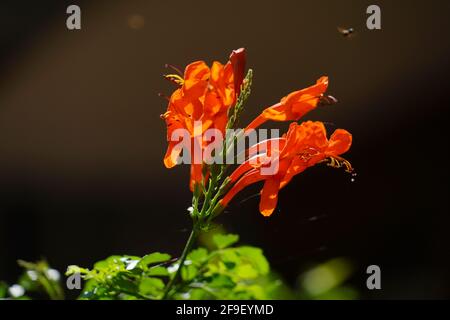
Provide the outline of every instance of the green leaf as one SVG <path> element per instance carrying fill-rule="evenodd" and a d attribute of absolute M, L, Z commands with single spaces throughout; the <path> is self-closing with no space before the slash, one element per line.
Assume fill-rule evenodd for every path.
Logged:
<path fill-rule="evenodd" d="M 243 279 L 252 279 L 256 278 L 260 275 L 258 271 L 252 265 L 248 264 L 244 264 L 238 266 L 235 271 L 238 276 L 239 277 Z"/>
<path fill-rule="evenodd" d="M 191 251 L 187 257 L 187 259 L 196 265 L 199 265 L 205 262 L 207 259 L 209 255 L 207 250 L 204 248 L 201 247 L 192 251 Z"/>
<path fill-rule="evenodd" d="M 70 275 L 79 273 L 80 274 L 88 274 L 89 272 L 89 270 L 85 268 L 82 268 L 76 265 L 69 265 L 65 274 L 66 276 L 70 276 Z"/>
<path fill-rule="evenodd" d="M 181 272 L 182 279 L 185 281 L 190 281 L 194 279 L 197 275 L 198 273 L 198 269 L 193 265 L 187 265 L 185 264 L 182 269 Z"/>
<path fill-rule="evenodd" d="M 156 266 L 156 267 L 149 268 L 147 272 L 146 271 L 146 275 L 151 276 L 169 276 L 169 273 L 165 267 L 160 266 Z"/>
<path fill-rule="evenodd" d="M 140 284 L 139 287 L 139 293 L 145 296 L 151 295 L 152 296 L 156 296 L 161 295 L 165 286 L 163 281 L 162 280 L 158 278 L 147 277 L 142 279 Z"/>
<path fill-rule="evenodd" d="M 199 288 L 194 288 L 185 293 L 186 294 L 181 295 L 180 299 L 187 300 L 204 300 L 208 298 L 212 299 L 211 298 L 211 296 L 207 294 L 206 293 L 205 291 Z"/>
<path fill-rule="evenodd" d="M 214 242 L 218 249 L 223 249 L 228 247 L 234 244 L 239 240 L 239 236 L 234 234 L 227 234 L 225 235 L 221 234 L 217 234 L 213 236 L 213 242 Z"/>
<path fill-rule="evenodd" d="M 94 269 L 95 269 L 102 272 L 107 272 L 109 267 L 109 263 L 105 260 L 101 260 L 103 261 L 99 261 L 94 264 Z"/>
<path fill-rule="evenodd" d="M 236 263 L 235 262 L 225 261 L 224 264 L 227 269 L 230 270 L 234 269 L 236 267 Z"/>
<path fill-rule="evenodd" d="M 137 292 L 137 284 L 135 283 L 130 279 L 128 279 L 124 273 L 119 273 L 118 275 L 111 280 L 111 282 L 117 289 L 132 293 Z"/>
<path fill-rule="evenodd" d="M 241 258 L 238 253 L 236 248 L 230 248 L 220 252 L 220 258 L 222 262 L 226 264 L 228 269 L 234 268 L 237 264 L 241 263 Z"/>
<path fill-rule="evenodd" d="M 237 295 L 236 296 L 237 299 L 250 299 L 254 300 L 255 299 L 259 300 L 263 300 L 267 299 L 266 290 L 262 286 L 255 284 L 251 284 L 253 285 L 243 286 L 239 288 L 236 288 Z"/>
<path fill-rule="evenodd" d="M 229 276 L 217 274 L 212 277 L 211 276 L 211 280 L 208 285 L 208 286 L 212 288 L 225 288 L 230 289 L 235 287 L 236 285 L 235 283 Z"/>
<path fill-rule="evenodd" d="M 270 269 L 269 264 L 262 251 L 260 248 L 251 247 L 247 246 L 243 246 L 243 247 L 236 248 L 236 250 L 241 257 L 251 263 L 261 275 L 266 275 L 269 271 Z"/>
<path fill-rule="evenodd" d="M 171 259 L 171 256 L 168 254 L 156 252 L 144 256 L 139 263 L 138 266 L 145 270 L 148 268 L 148 265 L 158 263 L 165 262 Z"/>
<path fill-rule="evenodd" d="M 39 277 L 41 277 L 36 271 L 32 270 L 29 270 L 23 274 L 19 279 L 18 284 L 23 287 L 26 291 L 33 291 L 37 290 Z M 29 276 L 32 275 L 33 279 Z"/>

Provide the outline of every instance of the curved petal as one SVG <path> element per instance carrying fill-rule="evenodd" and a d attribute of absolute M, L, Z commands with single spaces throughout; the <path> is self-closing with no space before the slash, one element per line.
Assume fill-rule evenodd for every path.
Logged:
<path fill-rule="evenodd" d="M 221 110 L 223 106 L 223 101 L 220 96 L 218 92 L 214 90 L 208 90 L 205 95 L 204 101 L 203 112 L 203 113 L 208 115 L 212 115 L 212 116 L 221 111 Z"/>
<path fill-rule="evenodd" d="M 261 192 L 261 197 L 259 207 L 260 212 L 263 216 L 268 217 L 271 215 L 276 207 L 278 199 L 278 194 L 280 185 L 280 181 L 277 179 L 267 179 L 264 184 L 264 186 Z"/>
<path fill-rule="evenodd" d="M 230 181 L 232 182 L 236 181 L 245 173 L 252 169 L 254 169 L 258 167 L 267 160 L 267 158 L 265 154 L 261 154 L 263 155 L 257 155 L 253 157 L 246 161 L 236 168 L 233 172 L 229 177 Z"/>
<path fill-rule="evenodd" d="M 208 84 L 208 80 L 210 76 L 210 70 L 204 61 L 197 61 L 188 65 L 185 70 L 184 77 L 184 81 L 182 89 L 184 94 L 192 97 L 197 98 L 203 95 L 206 89 Z"/>
<path fill-rule="evenodd" d="M 279 151 L 284 149 L 287 142 L 287 138 L 273 138 L 265 140 L 264 140 L 255 144 L 251 146 L 247 149 L 246 156 L 250 158 L 256 155 L 261 154 L 266 154 L 271 157 L 272 153 L 275 154 L 281 152 Z"/>
<path fill-rule="evenodd" d="M 235 101 L 235 94 L 233 82 L 233 70 L 231 64 L 227 63 L 225 66 L 215 60 L 211 68 L 211 75 L 208 88 L 210 92 L 214 92 L 221 103 L 222 107 L 229 108 Z"/>
<path fill-rule="evenodd" d="M 261 114 L 253 120 L 245 129 L 245 133 L 246 135 L 252 130 L 254 130 L 266 122 L 268 119 L 265 118 L 263 114 Z"/>
<path fill-rule="evenodd" d="M 309 96 L 314 96 L 316 97 L 321 95 L 327 90 L 329 82 L 329 80 L 327 76 L 323 76 L 317 80 L 315 84 L 309 87 L 293 92 L 285 97 L 281 100 L 282 103 L 289 104 L 300 101 L 305 98 Z"/>
<path fill-rule="evenodd" d="M 172 168 L 177 165 L 177 160 L 180 154 L 183 149 L 182 144 L 176 141 L 170 141 L 168 145 L 168 148 L 164 157 L 164 165 L 168 168 Z"/>
<path fill-rule="evenodd" d="M 268 177 L 262 176 L 261 175 L 257 169 L 253 169 L 245 174 L 242 178 L 238 180 L 222 199 L 221 198 L 220 203 L 224 208 L 231 201 L 236 194 L 249 185 L 265 179 Z"/>
<path fill-rule="evenodd" d="M 277 104 L 264 110 L 262 114 L 267 120 L 280 121 L 289 121 L 293 120 L 296 121 L 304 115 L 315 108 L 318 104 L 320 96 L 327 90 L 328 84 L 328 77 L 324 76 L 317 80 L 316 84 L 307 88 L 293 92 L 281 99 L 280 103 Z"/>
<path fill-rule="evenodd" d="M 337 129 L 332 135 L 330 138 L 329 143 L 327 150 L 327 154 L 330 155 L 340 155 L 346 152 L 350 149 L 352 142 L 352 135 L 347 131 L 343 129 Z"/>
<path fill-rule="evenodd" d="M 184 80 L 206 80 L 209 78 L 210 74 L 210 70 L 206 63 L 203 61 L 195 61 L 186 66 L 184 74 Z"/>
<path fill-rule="evenodd" d="M 308 94 L 304 94 L 298 101 L 293 102 L 290 108 L 290 109 L 295 116 L 292 120 L 297 120 L 299 119 L 309 112 L 316 108 L 318 104 L 320 96 L 316 96 Z"/>
<path fill-rule="evenodd" d="M 217 84 L 223 77 L 224 70 L 224 66 L 219 62 L 218 61 L 214 61 L 211 67 L 210 72 L 210 82 L 214 83 L 212 84 Z"/>
<path fill-rule="evenodd" d="M 281 156 L 283 157 L 287 157 L 291 156 L 296 153 L 297 153 L 296 147 L 299 141 L 302 136 L 302 127 L 295 122 L 294 122 L 290 124 L 288 131 L 285 135 L 285 139 L 286 143 L 284 144 L 284 148 L 281 149 Z"/>
<path fill-rule="evenodd" d="M 241 87 L 244 77 L 246 62 L 246 53 L 244 48 L 239 48 L 241 49 L 234 50 L 231 54 L 229 59 L 231 63 L 233 69 L 234 87 L 237 96 L 239 96 Z"/>
<path fill-rule="evenodd" d="M 194 188 L 195 184 L 203 182 L 202 181 L 202 164 L 191 164 L 190 181 L 190 182 L 189 186 L 191 191 L 194 191 Z"/>
<path fill-rule="evenodd" d="M 305 163 L 301 158 L 297 157 L 291 163 L 280 183 L 280 189 L 284 188 L 292 179 L 294 176 L 304 171 L 307 167 Z"/>
<path fill-rule="evenodd" d="M 278 121 L 284 121 L 297 120 L 295 115 L 292 111 L 290 107 L 291 106 L 284 103 L 278 103 L 266 109 L 262 112 L 262 116 L 267 120 Z"/>
<path fill-rule="evenodd" d="M 325 151 L 328 145 L 327 135 L 325 126 L 322 122 L 318 121 L 306 121 L 300 125 L 303 131 L 303 135 L 304 135 L 301 139 L 301 144 L 303 148 L 309 147 L 314 149 L 320 152 Z"/>

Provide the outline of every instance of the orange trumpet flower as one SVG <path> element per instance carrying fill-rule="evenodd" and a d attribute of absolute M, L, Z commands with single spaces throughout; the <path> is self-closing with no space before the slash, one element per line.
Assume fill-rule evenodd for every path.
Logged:
<path fill-rule="evenodd" d="M 342 129 L 337 129 L 328 140 L 325 127 L 322 122 L 315 122 L 309 121 L 301 124 L 293 123 L 292 122 L 286 135 L 279 139 L 279 147 L 260 155 L 256 155 L 239 166 L 229 177 L 232 187 L 220 202 L 221 207 L 225 207 L 235 195 L 247 186 L 260 181 L 265 181 L 262 189 L 259 210 L 265 216 L 270 216 L 273 212 L 277 203 L 279 190 L 286 186 L 294 176 L 302 172 L 306 169 L 320 162 L 330 159 L 329 165 L 337 167 L 344 166 L 350 173 L 352 170 L 350 163 L 339 156 L 348 151 L 352 142 L 352 137 L 350 133 Z M 273 163 L 277 163 L 277 170 L 271 174 L 264 174 L 264 168 Z"/>
<path fill-rule="evenodd" d="M 190 64 L 185 68 L 184 75 L 170 74 L 165 77 L 179 86 L 170 97 L 167 110 L 161 117 L 165 120 L 167 127 L 167 134 L 168 148 L 164 158 L 164 164 L 168 169 L 176 166 L 177 160 L 183 149 L 178 141 L 174 141 L 173 136 L 176 129 L 186 129 L 191 139 L 190 146 L 186 146 L 188 150 L 195 148 L 204 148 L 203 133 L 209 128 L 214 128 L 224 132 L 228 121 L 228 111 L 236 102 L 244 76 L 245 66 L 245 49 L 239 49 L 232 52 L 229 62 L 224 65 L 217 61 L 213 62 L 211 68 L 203 61 L 197 61 Z M 190 186 L 192 191 L 195 182 L 201 182 L 202 173 L 202 165 L 191 162 L 191 179 Z M 200 131 L 195 126 L 197 121 L 201 123 Z"/>
<path fill-rule="evenodd" d="M 327 89 L 328 87 L 328 77 L 324 76 L 317 80 L 316 84 L 307 88 L 293 92 L 283 98 L 276 104 L 265 109 L 255 120 L 250 123 L 246 129 L 246 131 L 257 128 L 268 120 L 277 121 L 296 121 L 310 111 L 316 108 L 321 98 Z"/>

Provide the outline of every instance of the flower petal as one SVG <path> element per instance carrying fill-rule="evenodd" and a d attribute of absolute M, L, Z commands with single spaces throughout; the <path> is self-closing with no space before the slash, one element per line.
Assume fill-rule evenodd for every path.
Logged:
<path fill-rule="evenodd" d="M 168 148 L 164 157 L 164 165 L 168 168 L 172 168 L 177 165 L 177 160 L 180 154 L 183 149 L 181 143 L 176 141 L 170 141 L 168 145 Z"/>
<path fill-rule="evenodd" d="M 230 181 L 233 182 L 237 181 L 243 174 L 253 169 L 258 168 L 268 159 L 263 153 L 262 155 L 256 155 L 252 157 L 237 167 L 229 177 Z"/>
<path fill-rule="evenodd" d="M 329 143 L 327 150 L 327 154 L 332 155 L 340 155 L 346 152 L 350 149 L 352 142 L 352 135 L 347 131 L 343 129 L 337 129 L 332 135 L 330 138 Z"/>
<path fill-rule="evenodd" d="M 190 181 L 190 182 L 189 186 L 191 191 L 194 191 L 194 188 L 195 184 L 203 182 L 202 181 L 202 164 L 191 164 Z"/>
<path fill-rule="evenodd" d="M 267 179 L 264 184 L 264 186 L 261 192 L 261 198 L 260 200 L 259 209 L 262 215 L 268 217 L 271 215 L 276 207 L 278 199 L 278 194 L 280 185 L 280 181 L 277 179 Z"/>
<path fill-rule="evenodd" d="M 224 197 L 224 198 L 220 200 L 221 205 L 224 207 L 229 203 L 236 194 L 249 185 L 265 179 L 268 177 L 262 176 L 261 175 L 259 171 L 260 170 L 254 169 L 245 174 L 241 179 L 239 179 L 227 193 Z"/>
<path fill-rule="evenodd" d="M 208 80 L 210 75 L 210 70 L 204 61 L 197 61 L 190 64 L 186 67 L 184 76 L 183 93 L 187 95 L 191 96 L 195 98 L 202 96 L 208 84 Z"/>
<path fill-rule="evenodd" d="M 304 171 L 307 167 L 304 162 L 301 158 L 297 157 L 297 158 L 293 159 L 286 173 L 282 179 L 280 183 L 280 189 L 284 188 L 291 180 L 294 176 Z"/>
<path fill-rule="evenodd" d="M 240 93 L 241 86 L 244 78 L 244 77 L 246 62 L 246 53 L 244 48 L 239 48 L 241 49 L 234 50 L 231 54 L 229 59 L 231 63 L 233 69 L 234 81 L 234 89 L 236 93 L 237 97 Z"/>
<path fill-rule="evenodd" d="M 281 121 L 296 121 L 304 115 L 315 108 L 319 101 L 320 96 L 327 90 L 328 84 L 328 77 L 324 76 L 317 80 L 316 84 L 307 88 L 293 92 L 281 99 L 280 103 L 277 104 L 264 110 L 262 114 L 266 120 Z"/>

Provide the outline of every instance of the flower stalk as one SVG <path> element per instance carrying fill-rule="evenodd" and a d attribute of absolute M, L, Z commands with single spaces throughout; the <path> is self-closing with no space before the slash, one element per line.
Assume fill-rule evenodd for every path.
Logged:
<path fill-rule="evenodd" d="M 198 231 L 195 225 L 194 226 L 186 243 L 182 253 L 177 263 L 178 263 L 178 267 L 174 275 L 170 280 L 166 286 L 164 293 L 162 297 L 163 300 L 168 298 L 170 292 L 174 285 L 178 280 L 181 274 L 182 268 L 186 260 L 187 256 L 192 249 L 193 246 L 196 240 L 198 235 Z"/>

